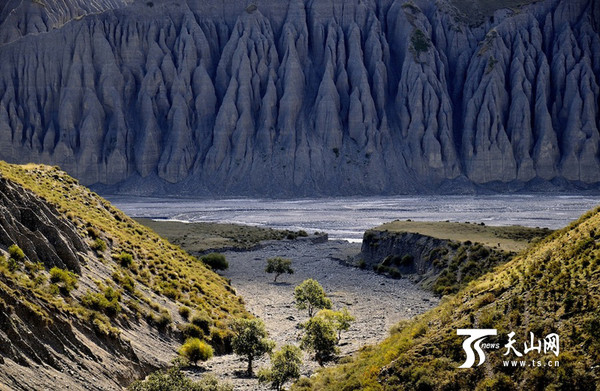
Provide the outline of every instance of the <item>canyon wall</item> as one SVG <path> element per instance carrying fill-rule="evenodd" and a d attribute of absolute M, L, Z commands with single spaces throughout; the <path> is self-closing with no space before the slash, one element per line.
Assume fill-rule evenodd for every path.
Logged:
<path fill-rule="evenodd" d="M 473 191 L 478 188 L 508 189 L 569 187 L 588 188 L 600 184 L 600 86 L 600 0 L 548 0 L 500 10 L 481 18 L 470 18 L 452 1 L 354 0 L 263 0 L 255 2 L 171 0 L 160 1 L 100 0 L 88 4 L 80 0 L 0 1 L 0 141 L 0 159 L 15 163 L 36 162 L 58 165 L 86 184 L 110 191 L 146 194 L 174 193 L 195 195 L 220 194 L 283 196 Z"/>

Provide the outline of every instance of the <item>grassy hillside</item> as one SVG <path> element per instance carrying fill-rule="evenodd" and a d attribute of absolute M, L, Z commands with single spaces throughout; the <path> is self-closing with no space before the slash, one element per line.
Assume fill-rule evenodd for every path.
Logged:
<path fill-rule="evenodd" d="M 74 340 L 89 325 L 96 334 L 132 347 L 131 365 L 138 365 L 138 371 L 124 376 L 117 382 L 124 386 L 132 377 L 169 363 L 185 336 L 191 332 L 211 343 L 219 351 L 227 350 L 230 332 L 226 323 L 233 317 L 248 316 L 241 299 L 236 297 L 228 281 L 206 268 L 204 264 L 131 219 L 57 168 L 39 165 L 16 166 L 0 162 L 0 179 L 17 194 L 23 194 L 22 203 L 36 202 L 48 210 L 54 222 L 73 229 L 84 244 L 70 256 L 73 260 L 68 268 L 52 268 L 45 253 L 34 253 L 33 247 L 24 248 L 20 254 L 7 243 L 0 242 L 0 306 L 15 313 L 14 323 L 29 327 L 30 315 L 25 316 L 17 309 L 25 308 L 40 319 L 39 329 L 28 329 L 33 334 L 45 334 L 44 327 L 57 322 L 68 322 L 73 328 Z M 32 225 L 23 210 L 26 206 L 7 202 L 2 216 L 6 221 L 19 220 L 23 227 Z M 38 243 L 51 222 L 41 222 L 23 239 L 23 243 Z M 36 361 L 35 353 L 15 352 L 6 353 L 19 365 L 30 366 L 29 360 Z M 111 344 L 99 346 L 97 356 L 110 351 Z M 17 338 L 8 331 L 5 336 L 0 333 L 0 339 Z M 192 327 L 188 322 L 193 316 L 198 327 Z M 50 244 L 66 231 L 62 228 Z M 111 375 L 110 365 L 106 362 L 107 374 Z"/>
<path fill-rule="evenodd" d="M 340 390 L 593 390 L 599 386 L 600 374 L 600 208 L 582 216 L 578 221 L 548 237 L 492 272 L 471 283 L 454 296 L 445 298 L 440 306 L 423 315 L 394 327 L 388 339 L 378 346 L 364 348 L 358 355 L 344 364 L 322 371 L 314 380 L 302 379 L 293 389 Z M 467 369 L 458 368 L 465 360 L 465 353 L 461 346 L 466 337 L 456 335 L 459 328 L 496 328 L 498 337 L 487 337 L 485 343 L 498 343 L 500 348 L 486 348 L 487 359 L 484 364 Z M 512 353 L 505 356 L 508 335 L 511 331 L 515 333 L 516 347 L 522 354 L 532 332 L 537 339 L 552 333 L 560 335 L 560 354 L 530 352 L 523 357 L 526 366 L 504 366 L 504 360 L 521 360 Z M 549 367 L 547 362 L 559 360 L 559 367 Z"/>
<path fill-rule="evenodd" d="M 497 247 L 501 250 L 509 252 L 518 252 L 527 248 L 530 244 L 548 235 L 551 231 L 545 228 L 533 228 L 518 226 L 489 226 L 473 223 L 445 222 L 436 222 L 404 221 L 396 220 L 372 229 L 372 231 L 407 232 L 416 233 L 436 238 L 464 242 L 468 241 L 482 244 L 489 247 Z"/>
<path fill-rule="evenodd" d="M 226 249 L 247 250 L 265 240 L 271 240 L 294 239 L 308 234 L 302 230 L 297 232 L 234 224 L 197 222 L 187 223 L 172 221 L 154 220 L 146 218 L 140 218 L 135 220 L 150 228 L 166 239 L 193 254 L 203 253 L 209 251 Z"/>
<path fill-rule="evenodd" d="M 364 265 L 372 266 L 375 271 L 395 277 L 401 276 L 410 278 L 419 283 L 426 289 L 431 289 L 437 294 L 443 295 L 456 293 L 470 282 L 489 272 L 495 267 L 512 259 L 519 251 L 549 235 L 552 231 L 546 228 L 532 228 L 517 226 L 486 226 L 482 224 L 450 222 L 423 222 L 395 220 L 364 232 L 360 258 Z"/>

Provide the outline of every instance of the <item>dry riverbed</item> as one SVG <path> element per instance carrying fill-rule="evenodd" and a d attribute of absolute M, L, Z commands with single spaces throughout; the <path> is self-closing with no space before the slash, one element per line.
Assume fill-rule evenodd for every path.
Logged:
<path fill-rule="evenodd" d="M 332 241 L 315 245 L 308 240 L 270 242 L 264 247 L 255 251 L 225 253 L 229 262 L 229 269 L 221 274 L 232 280 L 232 284 L 245 301 L 247 309 L 264 321 L 271 338 L 276 341 L 278 348 L 286 343 L 298 344 L 302 334 L 297 325 L 307 320 L 307 312 L 296 310 L 293 297 L 293 288 L 307 278 L 317 279 L 333 302 L 334 310 L 346 307 L 357 318 L 350 330 L 342 335 L 340 357 L 350 355 L 366 344 L 376 344 L 387 336 L 389 328 L 400 320 L 415 316 L 437 305 L 438 299 L 430 293 L 419 288 L 407 279 L 395 280 L 364 270 L 344 265 L 342 261 L 359 252 L 361 245 L 340 241 Z M 268 390 L 267 386 L 259 386 L 256 378 L 248 379 L 242 373 L 247 365 L 234 355 L 216 357 L 203 365 L 205 369 L 191 374 L 197 376 L 210 372 L 234 385 L 236 390 Z M 280 276 L 277 283 L 273 283 L 273 276 L 264 272 L 267 259 L 276 256 L 292 259 L 294 274 Z M 305 353 L 302 375 L 310 376 L 319 366 Z M 268 357 L 256 362 L 255 369 L 269 365 Z"/>

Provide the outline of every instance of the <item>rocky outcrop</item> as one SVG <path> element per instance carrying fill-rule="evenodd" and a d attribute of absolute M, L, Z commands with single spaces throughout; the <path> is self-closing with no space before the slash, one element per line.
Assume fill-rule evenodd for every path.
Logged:
<path fill-rule="evenodd" d="M 65 1 L 57 0 L 5 0 L 0 2 L 0 21 L 2 28 L 0 35 L 0 43 L 6 43 L 14 41 L 26 35 L 43 33 L 56 29 L 73 20 L 78 20 L 87 15 L 100 13 L 105 11 L 122 7 L 131 2 L 127 0 L 100 0 L 96 1 L 74 0 Z"/>
<path fill-rule="evenodd" d="M 58 298 L 48 301 L 43 283 L 46 279 L 39 276 L 36 283 L 22 284 L 30 279 L 20 274 L 7 273 L 5 263 L 8 255 L 0 251 L 0 262 L 3 271 L 0 275 L 0 386 L 16 390 L 46 389 L 105 390 L 118 390 L 154 367 L 147 358 L 139 359 L 129 341 L 100 333 L 94 327 L 93 319 L 84 319 L 82 314 L 76 317 L 57 304 Z M 30 265 L 40 261 L 42 270 L 56 267 L 70 270 L 78 274 L 80 284 L 88 285 L 90 270 L 98 273 L 98 259 L 90 256 L 91 250 L 77 231 L 76 226 L 52 205 L 31 191 L 6 178 L 0 172 L 0 250 L 16 244 L 21 249 Z M 63 175 L 54 175 L 58 186 L 66 180 L 77 182 Z M 31 269 L 31 281 L 36 272 Z M 70 301 L 71 306 L 76 299 L 71 296 Z M 145 338 L 143 333 L 139 333 L 138 338 Z"/>
<path fill-rule="evenodd" d="M 598 0 L 546 0 L 517 8 L 501 9 L 477 23 L 468 20 L 451 0 L 434 1 L 374 0 L 365 2 L 292 0 L 251 3 L 221 2 L 101 0 L 93 3 L 14 0 L 5 3 L 0 19 L 0 158 L 14 162 L 34 161 L 59 165 L 86 184 L 104 184 L 117 191 L 283 195 L 431 192 L 452 182 L 462 191 L 467 186 L 517 186 L 545 181 L 588 187 L 600 183 L 599 141 L 600 47 Z"/>
<path fill-rule="evenodd" d="M 434 237 L 414 232 L 394 231 L 383 230 L 377 228 L 365 231 L 360 254 L 358 258 L 358 266 L 371 268 L 378 273 L 386 274 L 394 278 L 407 277 L 419 283 L 423 287 L 441 295 L 455 293 L 470 282 L 491 271 L 494 267 L 510 260 L 516 253 L 468 241 L 462 242 Z"/>
<path fill-rule="evenodd" d="M 91 323 L 74 317 L 69 319 L 52 305 L 32 307 L 32 302 L 39 303 L 36 297 L 20 290 L 0 283 L 0 366 L 2 370 L 0 376 L 0 385 L 11 390 L 31 390 L 35 389 L 56 390 L 121 390 L 123 385 L 150 371 L 152 367 L 138 359 L 130 343 L 118 339 L 100 335 L 93 328 Z"/>
<path fill-rule="evenodd" d="M 74 271 L 79 273 L 84 259 L 81 254 L 89 251 L 89 247 L 83 242 L 72 223 L 61 217 L 57 211 L 50 205 L 45 203 L 30 192 L 14 185 L 0 175 L 0 245 L 7 248 L 11 245 L 16 244 L 22 249 L 30 261 L 43 263 L 48 268 L 57 267 Z"/>
<path fill-rule="evenodd" d="M 450 240 L 440 239 L 416 233 L 404 232 L 391 232 L 372 230 L 367 230 L 364 235 L 361 250 L 360 257 L 368 266 L 375 266 L 379 264 L 386 266 L 391 266 L 396 268 L 403 274 L 412 274 L 423 275 L 433 270 L 432 264 L 436 257 L 446 255 L 450 249 Z M 434 256 L 430 256 L 433 252 Z"/>

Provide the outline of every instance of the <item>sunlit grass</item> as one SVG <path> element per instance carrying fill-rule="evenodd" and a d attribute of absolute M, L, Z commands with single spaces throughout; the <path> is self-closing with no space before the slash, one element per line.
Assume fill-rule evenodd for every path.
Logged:
<path fill-rule="evenodd" d="M 90 250 L 86 255 L 88 264 L 82 267 L 82 276 L 99 262 L 110 271 L 103 282 L 93 291 L 75 289 L 77 275 L 73 281 L 68 273 L 56 269 L 51 280 L 47 271 L 40 270 L 29 276 L 22 266 L 10 272 L 6 260 L 0 263 L 0 289 L 10 296 L 21 291 L 19 300 L 31 302 L 31 309 L 44 318 L 49 318 L 44 309 L 38 309 L 33 302 L 40 301 L 51 307 L 59 308 L 91 322 L 101 331 L 112 334 L 118 333 L 119 323 L 112 319 L 124 315 L 121 311 L 122 306 L 128 308 L 129 313 L 146 319 L 158 328 L 163 329 L 169 326 L 176 311 L 172 315 L 169 310 L 154 303 L 150 296 L 158 295 L 187 306 L 192 310 L 207 314 L 215 328 L 226 334 L 226 319 L 239 316 L 248 316 L 240 299 L 235 297 L 228 281 L 206 268 L 203 263 L 160 237 L 150 229 L 135 222 L 108 202 L 83 186 L 77 181 L 55 167 L 32 164 L 18 166 L 0 162 L 0 175 L 31 191 L 54 207 L 58 213 L 73 223 L 79 235 L 84 238 Z M 35 286 L 33 281 L 38 276 L 48 274 L 47 280 Z M 62 291 L 51 288 L 56 283 Z"/>
<path fill-rule="evenodd" d="M 600 360 L 600 209 L 586 213 L 576 222 L 550 236 L 492 272 L 471 283 L 454 296 L 445 297 L 440 305 L 423 315 L 394 327 L 388 339 L 376 346 L 364 348 L 349 363 L 321 371 L 307 386 L 306 378 L 293 389 L 344 390 L 380 390 L 449 389 L 472 390 L 477 388 L 494 389 L 502 385 L 516 389 L 544 389 L 544 384 L 554 384 L 560 389 L 592 389 L 599 382 L 598 373 L 592 369 Z M 522 345 L 531 330 L 540 338 L 550 333 L 559 333 L 561 340 L 560 371 L 553 368 L 502 368 L 504 350 L 488 351 L 486 365 L 470 369 L 457 369 L 465 359 L 461 346 L 463 338 L 456 335 L 456 328 L 497 328 L 499 336 L 488 338 L 489 342 L 497 342 L 504 346 L 508 333 L 514 330 Z M 538 359 L 555 358 L 541 355 Z"/>

